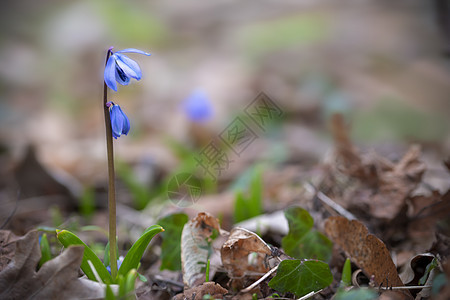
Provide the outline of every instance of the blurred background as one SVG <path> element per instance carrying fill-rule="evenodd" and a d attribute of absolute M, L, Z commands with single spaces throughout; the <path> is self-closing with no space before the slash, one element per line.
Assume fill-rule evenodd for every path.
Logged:
<path fill-rule="evenodd" d="M 326 1 L 294 0 L 141 1 L 99 0 L 89 1 L 22 0 L 3 3 L 0 15 L 0 93 L 1 201 L 9 203 L 1 219 L 6 219 L 13 209 L 18 189 L 21 199 L 48 193 L 32 187 L 42 175 L 36 169 L 42 166 L 75 195 L 85 195 L 86 187 L 105 187 L 107 182 L 106 155 L 102 106 L 103 76 L 106 51 L 112 45 L 115 49 L 136 48 L 152 53 L 151 57 L 129 54 L 141 66 L 143 79 L 110 93 L 110 100 L 119 103 L 130 119 L 132 126 L 130 134 L 115 141 L 116 159 L 125 166 L 118 176 L 123 179 L 130 170 L 141 184 L 159 182 L 183 164 L 183 152 L 197 152 L 227 127 L 261 91 L 265 93 L 284 111 L 283 120 L 269 134 L 257 132 L 261 138 L 244 152 L 223 176 L 230 182 L 258 159 L 312 166 L 320 162 L 332 145 L 327 121 L 333 113 L 342 113 L 348 123 L 353 141 L 363 149 L 374 149 L 393 160 L 402 156 L 410 143 L 421 143 L 428 166 L 440 174 L 445 172 L 441 161 L 450 154 L 450 114 L 449 11 L 447 1 L 399 0 L 395 1 L 355 0 Z M 199 123 L 191 119 L 182 103 L 199 90 L 211 105 L 211 116 Z M 441 183 L 437 187 L 445 190 L 449 186 Z"/>

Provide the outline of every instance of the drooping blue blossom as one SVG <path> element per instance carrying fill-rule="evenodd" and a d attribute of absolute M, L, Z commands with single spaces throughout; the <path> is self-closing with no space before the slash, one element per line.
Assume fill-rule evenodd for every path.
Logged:
<path fill-rule="evenodd" d="M 211 103 L 205 92 L 201 90 L 195 90 L 183 101 L 182 106 L 184 111 L 190 120 L 196 122 L 203 122 L 208 120 L 212 117 L 213 113 L 213 108 Z"/>
<path fill-rule="evenodd" d="M 117 260 L 117 269 L 119 269 L 124 259 L 124 257 L 123 256 L 119 256 L 119 258 Z M 112 267 L 108 266 L 106 268 L 111 275 L 111 268 Z"/>
<path fill-rule="evenodd" d="M 113 137 L 116 139 L 122 135 L 122 134 L 127 135 L 130 129 L 130 122 L 128 118 L 124 112 L 122 110 L 119 105 L 113 103 L 113 102 L 109 102 L 106 104 L 109 109 Z"/>
<path fill-rule="evenodd" d="M 131 48 L 127 49 L 122 50 L 115 52 L 111 51 L 111 55 L 108 59 L 106 65 L 104 73 L 104 79 L 107 86 L 113 90 L 117 92 L 117 82 L 123 85 L 128 85 L 131 78 L 138 80 L 140 80 L 142 76 L 142 73 L 139 66 L 136 62 L 122 53 L 135 53 L 150 56 L 151 54 L 137 49 Z"/>

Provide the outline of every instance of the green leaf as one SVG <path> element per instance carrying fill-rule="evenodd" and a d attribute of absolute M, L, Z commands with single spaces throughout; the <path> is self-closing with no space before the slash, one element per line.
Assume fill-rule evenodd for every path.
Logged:
<path fill-rule="evenodd" d="M 103 262 L 105 267 L 110 266 L 110 246 L 109 242 L 108 242 L 105 248 L 104 255 L 104 257 Z M 118 252 L 119 251 L 115 252 L 118 253 Z"/>
<path fill-rule="evenodd" d="M 49 243 L 47 238 L 47 234 L 44 233 L 41 238 L 40 243 L 41 254 L 41 258 L 39 262 L 39 268 L 46 262 L 52 259 Z"/>
<path fill-rule="evenodd" d="M 136 269 L 132 269 L 127 275 L 125 278 L 125 295 L 127 295 L 133 291 L 134 291 L 135 287 L 135 283 L 138 276 Z M 133 298 L 134 300 L 134 297 Z"/>
<path fill-rule="evenodd" d="M 118 284 L 119 286 L 118 295 L 120 299 L 135 299 L 135 297 L 131 294 L 134 290 L 135 286 L 135 282 L 137 278 L 138 274 L 136 270 L 137 269 L 132 269 L 125 275 L 127 276 L 119 275 L 118 278 Z"/>
<path fill-rule="evenodd" d="M 263 210 L 262 205 L 263 192 L 262 171 L 260 167 L 256 167 L 253 174 L 250 185 L 250 193 L 249 204 L 252 208 L 252 212 L 253 216 L 251 217 L 256 216 L 262 214 Z"/>
<path fill-rule="evenodd" d="M 65 230 L 56 230 L 58 240 L 67 248 L 72 245 L 80 245 L 84 246 L 84 250 L 83 259 L 81 264 L 81 268 L 86 275 L 90 280 L 97 281 L 87 261 L 90 260 L 95 268 L 98 274 L 104 283 L 109 284 L 113 283 L 113 281 L 110 274 L 99 258 L 95 254 L 89 247 L 74 234 L 72 232 Z"/>
<path fill-rule="evenodd" d="M 145 283 L 148 282 L 147 278 L 143 275 L 139 273 L 138 272 L 138 276 L 141 281 Z"/>
<path fill-rule="evenodd" d="M 128 252 L 124 259 L 118 272 L 118 276 L 119 275 L 125 276 L 129 271 L 133 269 L 137 269 L 140 260 L 145 250 L 153 237 L 164 230 L 161 226 L 157 225 L 153 225 L 146 229 L 142 236 L 136 241 Z"/>
<path fill-rule="evenodd" d="M 237 191 L 235 195 L 234 212 L 234 219 L 236 223 L 240 222 L 244 220 L 248 219 L 248 215 L 246 205 L 246 200 L 244 199 L 243 192 L 241 191 Z"/>
<path fill-rule="evenodd" d="M 166 269 L 174 271 L 181 270 L 181 236 L 184 225 L 189 219 L 187 215 L 182 213 L 179 213 L 170 215 L 158 220 L 158 223 L 166 230 L 161 233 L 162 242 L 161 247 L 161 265 L 160 270 Z"/>
<path fill-rule="evenodd" d="M 247 176 L 250 176 L 249 189 L 248 197 L 244 196 L 244 194 L 241 189 L 237 189 L 235 197 L 234 210 L 234 221 L 239 222 L 259 215 L 263 213 L 262 202 L 263 193 L 262 172 L 260 167 L 256 167 L 251 170 L 251 173 L 247 174 Z"/>
<path fill-rule="evenodd" d="M 337 300 L 368 300 L 377 299 L 377 294 L 374 290 L 368 289 L 353 289 L 349 291 L 340 290 L 336 295 L 335 298 Z"/>
<path fill-rule="evenodd" d="M 281 292 L 292 292 L 298 297 L 300 297 L 314 291 L 315 292 L 328 286 L 332 283 L 333 279 L 329 266 L 324 262 L 313 260 L 284 260 L 279 265 L 276 276 L 269 281 L 269 286 L 275 290 Z"/>
<path fill-rule="evenodd" d="M 342 273 L 341 286 L 343 287 L 347 287 L 351 285 L 352 283 L 352 278 L 351 280 L 352 275 L 351 270 L 351 262 L 349 258 L 347 258 L 344 264 L 343 270 Z"/>
<path fill-rule="evenodd" d="M 95 192 L 93 188 L 89 187 L 84 189 L 82 196 L 81 194 L 79 209 L 81 214 L 85 217 L 90 218 L 93 214 L 95 210 Z"/>
<path fill-rule="evenodd" d="M 209 282 L 210 281 L 209 277 L 210 279 L 210 259 L 207 260 L 205 275 L 205 282 Z"/>
<path fill-rule="evenodd" d="M 111 285 L 107 285 L 106 288 L 105 296 L 105 300 L 116 300 L 116 298 L 113 292 L 111 287 L 109 286 Z"/>
<path fill-rule="evenodd" d="M 423 285 L 425 284 L 430 273 L 434 268 L 438 267 L 438 262 L 436 258 L 432 258 L 434 259 L 427 265 L 424 275 L 419 279 L 419 285 Z"/>
<path fill-rule="evenodd" d="M 110 265 L 110 243 L 108 242 L 105 248 L 103 257 L 104 255 L 103 263 L 105 267 L 111 266 Z M 118 245 L 116 242 L 116 253 L 119 253 Z"/>
<path fill-rule="evenodd" d="M 38 226 L 36 229 L 36 230 L 49 233 L 55 233 L 56 229 L 57 229 L 56 227 L 42 226 Z"/>
<path fill-rule="evenodd" d="M 285 251 L 285 253 L 293 257 L 301 259 L 304 258 L 313 258 L 325 261 L 327 261 L 331 258 L 332 250 L 332 242 L 324 235 L 313 228 L 313 219 L 307 211 L 300 207 L 292 207 L 285 210 L 285 215 L 289 225 L 289 233 L 282 240 L 282 247 Z"/>

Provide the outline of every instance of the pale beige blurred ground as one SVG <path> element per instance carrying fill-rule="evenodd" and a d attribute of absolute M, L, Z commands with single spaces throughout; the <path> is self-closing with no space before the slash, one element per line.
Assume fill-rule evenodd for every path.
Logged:
<path fill-rule="evenodd" d="M 433 161 L 438 161 L 450 152 L 449 115 L 450 76 L 449 59 L 443 55 L 444 43 L 437 27 L 432 2 L 424 1 L 294 1 L 257 0 L 243 1 L 103 1 L 29 1 L 5 3 L 1 13 L 0 62 L 0 143 L 10 151 L 11 162 L 19 160 L 27 144 L 35 144 L 42 161 L 47 165 L 67 172 L 84 182 L 103 180 L 106 176 L 104 135 L 101 105 L 104 57 L 107 49 L 112 45 L 119 49 L 132 47 L 151 52 L 151 57 L 131 55 L 141 66 L 144 78 L 112 94 L 110 99 L 121 105 L 131 119 L 132 131 L 128 137 L 121 138 L 115 143 L 117 156 L 126 161 L 135 161 L 149 156 L 166 166 L 176 166 L 177 162 L 164 141 L 167 136 L 189 145 L 188 121 L 179 106 L 182 100 L 198 87 L 206 91 L 214 105 L 215 116 L 206 126 L 214 137 L 260 92 L 264 91 L 285 110 L 287 117 L 286 126 L 280 134 L 292 156 L 307 154 L 318 161 L 329 148 L 330 141 L 326 133 L 326 119 L 332 112 L 341 111 L 351 119 L 356 139 L 368 144 L 393 145 L 420 141 L 432 149 Z"/>

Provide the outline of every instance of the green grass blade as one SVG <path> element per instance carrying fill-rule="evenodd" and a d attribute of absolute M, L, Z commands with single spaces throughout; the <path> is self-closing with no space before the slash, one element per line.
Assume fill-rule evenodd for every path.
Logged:
<path fill-rule="evenodd" d="M 51 254 L 49 243 L 47 238 L 47 234 L 44 233 L 41 238 L 40 244 L 41 252 L 41 258 L 39 262 L 39 268 L 46 262 L 52 259 Z"/>
<path fill-rule="evenodd" d="M 263 195 L 263 184 L 261 167 L 256 167 L 254 171 L 254 173 L 251 179 L 250 188 L 250 195 L 249 202 L 251 210 L 251 215 L 252 217 L 257 216 L 263 213 L 262 201 Z"/>
<path fill-rule="evenodd" d="M 118 275 L 126 276 L 131 269 L 137 269 L 138 265 L 143 254 L 148 245 L 153 237 L 164 230 L 161 226 L 157 225 L 153 225 L 145 230 L 142 236 L 136 241 L 128 252 L 124 259 L 118 272 Z"/>
<path fill-rule="evenodd" d="M 210 274 L 210 259 L 208 259 L 207 262 L 206 267 L 205 278 L 205 282 L 209 282 Z"/>
<path fill-rule="evenodd" d="M 104 255 L 103 263 L 105 267 L 111 266 L 110 265 L 110 243 L 108 242 L 105 248 Z M 118 252 L 119 251 L 115 252 L 118 253 Z"/>
<path fill-rule="evenodd" d="M 349 258 L 347 258 L 344 264 L 343 270 L 342 273 L 341 286 L 346 287 L 351 286 L 352 283 L 351 262 Z"/>
<path fill-rule="evenodd" d="M 234 222 L 237 223 L 247 219 L 249 214 L 247 211 L 247 204 L 244 197 L 243 192 L 239 190 L 240 191 L 237 191 L 235 195 L 234 210 Z"/>
<path fill-rule="evenodd" d="M 189 217 L 183 213 L 174 213 L 158 220 L 158 224 L 166 230 L 159 236 L 162 238 L 161 251 L 160 260 L 161 258 L 161 265 L 160 270 L 166 269 L 174 271 L 181 270 L 181 235 L 185 224 L 189 221 Z"/>
<path fill-rule="evenodd" d="M 74 234 L 72 232 L 65 230 L 56 230 L 58 240 L 67 248 L 73 245 L 81 245 L 85 247 L 84 250 L 83 259 L 81 264 L 81 268 L 86 275 L 90 280 L 97 281 L 94 274 L 91 269 L 88 263 L 88 259 L 93 264 L 98 274 L 104 283 L 109 284 L 113 283 L 112 277 L 105 267 L 101 261 L 89 247 Z"/>

